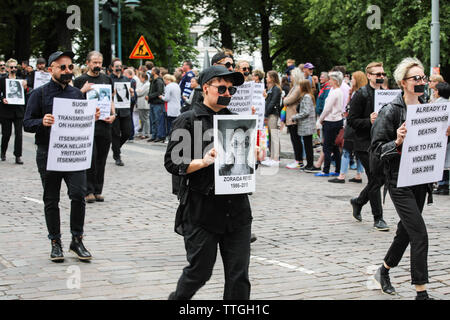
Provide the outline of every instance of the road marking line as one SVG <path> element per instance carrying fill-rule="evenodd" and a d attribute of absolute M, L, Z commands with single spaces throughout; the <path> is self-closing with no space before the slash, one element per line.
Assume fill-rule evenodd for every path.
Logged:
<path fill-rule="evenodd" d="M 270 260 L 266 258 L 255 256 L 251 255 L 250 257 L 251 259 L 255 259 L 259 261 L 265 261 L 275 265 L 277 265 L 281 267 L 286 268 L 293 270 L 299 271 L 308 274 L 314 274 L 315 272 L 311 270 L 305 269 L 307 268 L 300 267 L 286 263 L 271 259 Z"/>
<path fill-rule="evenodd" d="M 35 202 L 41 204 L 43 204 L 43 201 L 27 197 L 22 197 L 25 199 L 29 201 Z"/>

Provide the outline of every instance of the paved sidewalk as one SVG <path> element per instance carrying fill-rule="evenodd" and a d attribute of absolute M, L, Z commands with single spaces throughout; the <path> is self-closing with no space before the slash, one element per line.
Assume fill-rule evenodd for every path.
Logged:
<path fill-rule="evenodd" d="M 171 193 L 171 178 L 163 166 L 164 144 L 151 144 L 141 140 L 123 146 L 124 167 L 115 166 L 111 153 L 106 166 L 105 203 L 87 204 L 84 242 L 95 258 L 89 263 L 82 263 L 67 253 L 70 242 L 67 190 L 64 183 L 61 192 L 61 214 L 65 263 L 57 264 L 49 260 L 50 247 L 43 213 L 42 188 L 35 162 L 34 136 L 26 133 L 24 137 L 24 166 L 14 165 L 11 149 L 7 155 L 7 161 L 0 163 L 1 190 L 0 199 L 0 299 L 166 299 L 173 289 L 186 263 L 183 239 L 172 231 L 177 201 Z M 385 220 L 392 229 L 388 232 L 374 231 L 369 206 L 363 209 L 363 222 L 353 220 L 349 199 L 358 194 L 364 185 L 348 183 L 336 185 L 309 174 L 283 167 L 292 159 L 282 159 L 281 166 L 274 175 L 266 168 L 257 169 L 257 190 L 251 197 L 254 220 L 253 229 L 259 239 L 252 244 L 250 269 L 251 299 L 375 299 L 379 300 L 400 299 L 413 299 L 415 295 L 409 273 L 410 254 L 408 249 L 399 266 L 391 271 L 392 282 L 399 294 L 393 297 L 384 295 L 378 289 L 373 289 L 372 275 L 381 262 L 394 236 L 398 217 L 388 196 L 384 206 Z M 434 205 L 425 207 L 424 214 L 429 234 L 429 291 L 434 298 L 450 299 L 450 197 L 436 196 Z M 223 290 L 223 270 L 220 254 L 211 280 L 195 295 L 194 299 L 221 299 Z M 282 137 L 282 151 L 289 153 L 290 139 L 285 133 Z M 348 179 L 353 176 L 354 171 L 349 171 Z"/>

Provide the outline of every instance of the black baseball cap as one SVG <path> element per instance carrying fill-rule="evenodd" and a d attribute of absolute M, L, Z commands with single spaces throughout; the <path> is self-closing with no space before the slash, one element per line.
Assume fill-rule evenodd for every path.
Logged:
<path fill-rule="evenodd" d="M 62 51 L 58 51 L 53 53 L 49 56 L 48 63 L 47 67 L 48 65 L 49 67 L 52 63 L 53 62 L 63 56 L 66 56 L 71 58 L 72 60 L 75 54 L 71 51 L 67 51 L 63 52 Z"/>
<path fill-rule="evenodd" d="M 199 76 L 199 81 L 201 86 L 213 78 L 218 77 L 225 77 L 230 78 L 233 84 L 233 86 L 239 86 L 243 84 L 245 80 L 244 81 L 244 76 L 239 72 L 232 72 L 223 66 L 219 65 L 215 65 L 217 66 L 212 66 L 202 71 Z"/>
<path fill-rule="evenodd" d="M 217 63 L 223 59 L 227 57 L 230 57 L 223 52 L 221 51 L 217 53 L 212 57 L 211 62 L 211 63 L 213 66 L 216 62 Z"/>
<path fill-rule="evenodd" d="M 39 59 L 38 57 L 36 64 L 46 64 L 46 62 L 45 58 L 41 57 Z"/>

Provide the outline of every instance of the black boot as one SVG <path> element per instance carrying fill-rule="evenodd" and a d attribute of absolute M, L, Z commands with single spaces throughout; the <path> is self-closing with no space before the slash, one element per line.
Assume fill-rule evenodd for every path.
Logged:
<path fill-rule="evenodd" d="M 24 164 L 21 158 L 22 157 L 16 157 L 15 163 L 20 165 Z"/>
<path fill-rule="evenodd" d="M 391 295 L 395 295 L 396 293 L 395 289 L 391 284 L 389 274 L 382 274 L 381 271 L 382 267 L 380 267 L 377 271 L 374 277 L 375 281 L 379 284 L 383 293 Z"/>
<path fill-rule="evenodd" d="M 72 241 L 70 245 L 70 249 L 69 251 L 73 253 L 81 260 L 91 260 L 92 258 L 91 254 L 89 252 L 84 246 L 82 241 L 82 237 L 78 237 L 72 236 Z"/>
<path fill-rule="evenodd" d="M 56 262 L 62 262 L 64 261 L 64 257 L 62 247 L 61 241 L 60 239 L 56 239 L 51 241 L 51 247 L 52 245 L 51 253 L 50 257 L 51 261 Z"/>
<path fill-rule="evenodd" d="M 351 204 L 353 208 L 353 217 L 357 220 L 361 222 L 362 220 L 361 214 L 362 206 L 356 203 L 356 202 L 358 198 L 352 198 L 350 201 Z"/>

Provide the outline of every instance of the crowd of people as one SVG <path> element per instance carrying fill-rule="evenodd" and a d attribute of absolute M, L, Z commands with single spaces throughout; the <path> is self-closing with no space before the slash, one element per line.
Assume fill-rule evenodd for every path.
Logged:
<path fill-rule="evenodd" d="M 189 299 L 209 279 L 215 259 L 215 247 L 220 243 L 225 264 L 226 282 L 224 299 L 248 299 L 250 292 L 248 273 L 250 243 L 257 239 L 251 232 L 251 211 L 247 195 L 213 196 L 210 192 L 213 183 L 211 165 L 217 155 L 215 150 L 206 150 L 203 159 L 194 159 L 187 165 L 173 163 L 170 154 L 177 144 L 170 138 L 172 130 L 177 128 L 192 129 L 192 121 L 209 119 L 202 131 L 208 130 L 213 114 L 231 114 L 226 107 L 238 86 L 249 80 L 264 84 L 264 122 L 268 132 L 268 152 L 265 158 L 258 153 L 258 165 L 280 166 L 280 129 L 286 127 L 294 152 L 294 161 L 285 167 L 313 174 L 316 178 L 329 177 L 328 183 L 345 183 L 350 168 L 356 170 L 356 175 L 347 181 L 361 184 L 364 171 L 368 182 L 359 195 L 351 199 L 349 207 L 357 221 L 361 221 L 362 206 L 370 202 L 376 230 L 385 231 L 390 229 L 383 219 L 381 188 L 386 185 L 400 218 L 395 239 L 375 277 L 385 293 L 396 293 L 389 280 L 389 269 L 398 265 L 407 245 L 411 244 L 412 281 L 416 286 L 419 298 L 428 298 L 424 287 L 428 281 L 426 260 L 428 247 L 426 227 L 421 216 L 426 194 L 432 191 L 428 184 L 398 189 L 396 185 L 401 147 L 407 131 L 398 110 L 412 104 L 449 101 L 450 85 L 439 75 L 432 75 L 429 82 L 418 59 L 404 59 L 393 73 L 395 84 L 403 92 L 378 113 L 374 112 L 374 90 L 389 89 L 387 75 L 381 62 L 370 62 L 364 71 L 357 70 L 349 74 L 344 66 L 338 66 L 314 76 L 315 66 L 309 62 L 296 66 L 294 59 L 288 59 L 285 72 L 254 70 L 246 60 L 235 61 L 232 51 L 224 50 L 213 56 L 210 68 L 198 72 L 189 60 L 171 74 L 168 69 L 149 61 L 137 68 L 126 66 L 116 57 L 108 68 L 103 67 L 103 54 L 95 51 L 88 53 L 84 67 L 73 65 L 73 52 L 56 52 L 47 59 L 38 58 L 36 71 L 24 61 L 19 69 L 17 60 L 0 61 L 0 117 L 2 129 L 1 161 L 5 161 L 13 124 L 15 131 L 14 155 L 16 164 L 22 165 L 22 130 L 36 133 L 37 154 L 36 159 L 44 191 L 45 216 L 52 247 L 51 260 L 58 262 L 64 260 L 59 225 L 59 192 L 62 179 L 68 185 L 71 204 L 71 230 L 73 238 L 70 248 L 82 261 L 93 258 L 82 242 L 85 204 L 106 201 L 103 195 L 106 161 L 111 148 L 116 166 L 124 166 L 121 155 L 122 144 L 138 139 L 153 143 L 167 143 L 165 166 L 173 176 L 173 189 L 180 199 L 180 206 L 177 212 L 176 231 L 185 237 L 189 266 L 185 268 L 171 299 Z M 115 99 L 130 100 L 130 108 L 117 108 L 112 102 L 109 116 L 101 120 L 96 117 L 91 167 L 83 174 L 79 172 L 53 172 L 46 169 L 50 128 L 55 120 L 51 114 L 53 97 L 88 99 L 94 85 L 111 85 L 113 89 L 116 83 L 131 83 L 113 91 Z M 439 195 L 449 195 L 449 172 L 447 167 L 432 193 Z M 50 74 L 48 82 L 37 87 L 36 72 Z M 24 102 L 16 105 L 9 102 L 19 93 L 23 88 Z M 194 250 L 195 237 L 207 252 Z M 207 212 L 216 212 L 220 219 L 208 218 Z M 98 99 L 113 99 L 105 94 Z M 203 149 L 209 144 L 202 140 Z M 385 171 L 388 162 L 390 173 Z"/>

